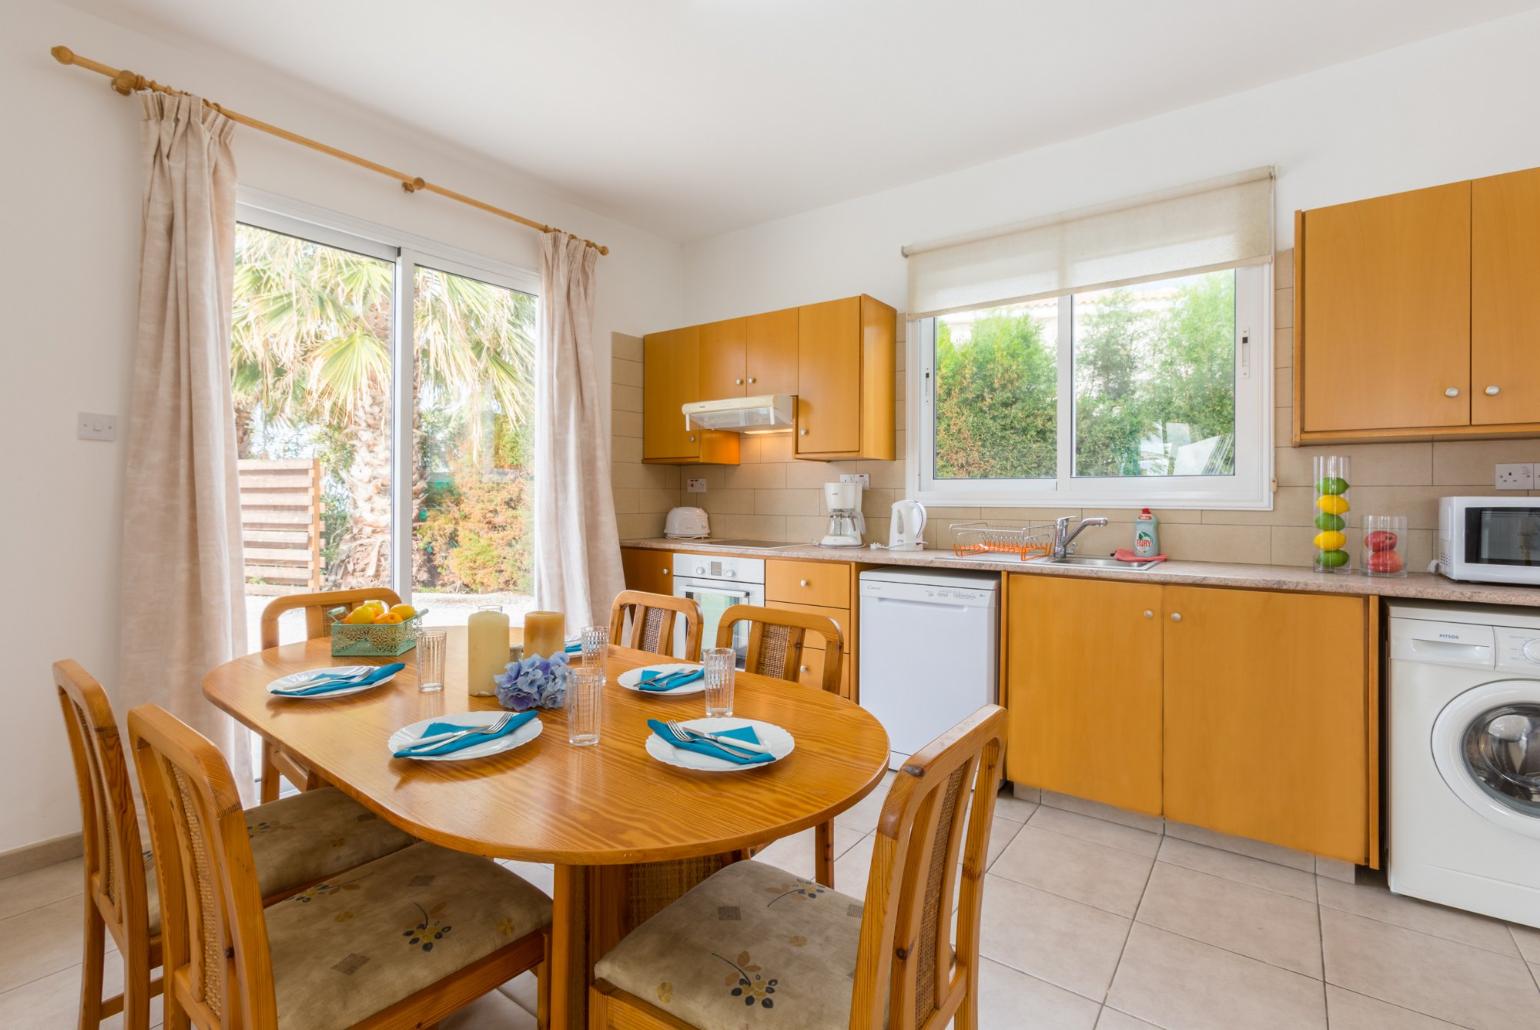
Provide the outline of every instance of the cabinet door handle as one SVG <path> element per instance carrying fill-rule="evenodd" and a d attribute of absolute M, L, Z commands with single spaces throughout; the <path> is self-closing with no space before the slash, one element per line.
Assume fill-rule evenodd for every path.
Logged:
<path fill-rule="evenodd" d="M 811 585 L 809 580 L 804 578 L 799 581 L 799 585 L 803 588 L 807 588 Z"/>
<path fill-rule="evenodd" d="M 800 428 L 799 431 L 799 435 L 805 437 L 808 433 L 808 428 Z"/>
<path fill-rule="evenodd" d="M 800 668 L 800 672 L 804 674 L 810 673 L 810 667 L 806 665 L 802 665 Z"/>
<path fill-rule="evenodd" d="M 1183 617 L 1180 612 L 1173 612 L 1170 616 L 1171 622 L 1181 622 Z"/>
<path fill-rule="evenodd" d="M 750 376 L 747 381 L 751 384 L 756 383 L 756 377 Z"/>
<path fill-rule="evenodd" d="M 735 378 L 735 385 L 743 385 L 744 381 L 740 376 L 739 378 Z"/>
<path fill-rule="evenodd" d="M 688 435 L 688 442 L 696 442 L 696 437 L 694 433 Z"/>
<path fill-rule="evenodd" d="M 1488 396 L 1495 396 L 1499 395 L 1501 391 L 1499 386 L 1495 385 L 1490 385 L 1485 388 L 1484 393 Z"/>
<path fill-rule="evenodd" d="M 1153 618 L 1153 611 L 1150 609 L 1145 609 L 1143 612 L 1143 616 L 1147 619 Z"/>
<path fill-rule="evenodd" d="M 668 576 L 671 570 L 667 568 L 663 568 L 661 571 L 662 575 Z"/>
<path fill-rule="evenodd" d="M 1448 387 L 1444 392 L 1445 396 L 1449 398 L 1457 398 L 1460 394 L 1460 390 L 1456 387 Z"/>

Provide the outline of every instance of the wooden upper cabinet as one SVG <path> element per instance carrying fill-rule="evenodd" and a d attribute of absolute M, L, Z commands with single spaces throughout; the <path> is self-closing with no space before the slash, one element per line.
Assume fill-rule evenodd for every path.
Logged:
<path fill-rule="evenodd" d="M 1540 422 L 1540 242 L 1540 168 L 1475 180 L 1472 184 L 1471 325 L 1471 422 L 1485 427 Z"/>
<path fill-rule="evenodd" d="M 643 461 L 661 463 L 737 463 L 739 453 L 738 434 L 702 431 L 686 428 L 681 405 L 699 400 L 699 368 L 700 326 L 646 335 L 643 342 Z"/>
<path fill-rule="evenodd" d="M 1303 212 L 1297 223 L 1301 323 L 1297 328 L 1297 438 L 1308 443 L 1311 433 L 1350 437 L 1355 433 L 1417 436 L 1415 430 L 1468 425 L 1471 420 L 1471 183 L 1463 182 Z"/>
<path fill-rule="evenodd" d="M 806 306 L 799 309 L 795 456 L 819 460 L 862 458 L 892 460 L 895 455 L 894 425 L 896 313 L 893 308 L 865 295 Z"/>
<path fill-rule="evenodd" d="M 746 374 L 745 395 L 782 394 L 793 395 L 798 393 L 798 354 L 799 312 L 796 307 L 752 316 L 746 319 Z"/>
<path fill-rule="evenodd" d="M 1370 784 L 1377 769 L 1377 727 L 1371 725 L 1368 601 L 1362 598 L 1167 585 L 1165 589 L 1164 638 L 1164 813 L 1169 819 L 1361 864 L 1377 864 L 1370 824 L 1375 817 Z"/>
<path fill-rule="evenodd" d="M 1006 682 L 1010 743 L 1006 757 L 1009 780 L 1153 815 L 1162 812 L 1162 621 L 1161 585 L 1018 574 L 1008 576 Z"/>
<path fill-rule="evenodd" d="M 711 400 L 747 396 L 750 392 L 746 386 L 746 337 L 747 319 L 737 318 L 700 326 L 699 358 L 700 376 L 697 400 Z"/>

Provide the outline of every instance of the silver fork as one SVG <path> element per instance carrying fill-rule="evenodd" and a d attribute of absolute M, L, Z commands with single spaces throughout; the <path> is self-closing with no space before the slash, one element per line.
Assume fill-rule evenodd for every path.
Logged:
<path fill-rule="evenodd" d="M 763 746 L 696 730 L 676 721 L 666 721 L 665 725 L 669 731 L 682 739 L 692 739 L 706 741 L 725 750 L 753 755 L 764 754 L 768 755 L 773 753 L 769 749 Z"/>
<path fill-rule="evenodd" d="M 493 723 L 486 726 L 465 727 L 453 732 L 443 733 L 428 737 L 421 738 L 405 746 L 402 751 L 415 751 L 425 747 L 434 747 L 471 734 L 495 734 L 501 732 L 513 718 L 515 713 L 510 712 L 502 715 Z"/>

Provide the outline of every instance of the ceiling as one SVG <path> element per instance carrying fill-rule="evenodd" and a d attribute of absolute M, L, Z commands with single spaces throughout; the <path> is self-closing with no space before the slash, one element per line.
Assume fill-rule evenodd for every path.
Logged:
<path fill-rule="evenodd" d="M 435 0 L 271 0 L 243 5 L 192 0 L 73 0 L 76 6 L 155 34 L 180 36 L 261 62 L 278 72 L 536 176 L 595 210 L 679 240 L 698 238 L 916 180 L 1135 120 L 1536 6 L 1540 0 L 1267 0 L 1079 0 Z M 204 89 L 218 99 L 218 83 L 176 83 Z M 134 55 L 101 54 L 101 59 L 132 64 Z"/>

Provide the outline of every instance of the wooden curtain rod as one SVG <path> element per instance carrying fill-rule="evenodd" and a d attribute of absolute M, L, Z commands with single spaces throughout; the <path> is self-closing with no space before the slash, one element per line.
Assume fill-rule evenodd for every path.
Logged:
<path fill-rule="evenodd" d="M 205 100 L 209 106 L 232 121 L 394 179 L 409 193 L 427 191 L 515 222 L 544 233 L 562 231 L 556 227 L 534 220 L 387 166 L 232 110 L 214 102 Z M 124 96 L 145 90 L 178 96 L 184 92 L 125 69 L 118 69 L 76 54 L 67 47 L 61 45 L 51 48 L 51 55 L 61 64 L 77 66 L 110 78 L 112 89 Z M 584 243 L 606 256 L 609 252 L 609 247 L 584 239 Z"/>

